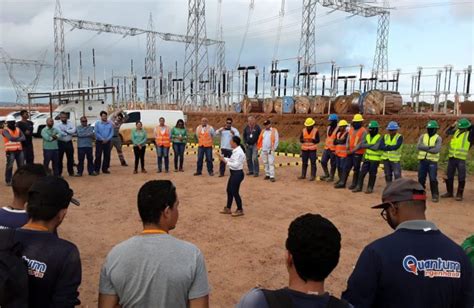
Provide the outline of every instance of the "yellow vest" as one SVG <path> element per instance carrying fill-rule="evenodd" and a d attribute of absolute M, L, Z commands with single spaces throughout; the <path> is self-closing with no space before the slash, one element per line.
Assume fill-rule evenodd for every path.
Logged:
<path fill-rule="evenodd" d="M 382 150 L 374 150 L 367 148 L 365 153 L 364 155 L 364 159 L 372 161 L 380 161 L 382 156 L 383 152 Z M 381 137 L 380 133 L 376 135 L 372 138 L 369 133 L 366 136 L 366 142 L 370 145 L 375 145 Z"/>
<path fill-rule="evenodd" d="M 400 146 L 397 150 L 389 151 L 384 151 L 382 155 L 382 160 L 388 160 L 392 162 L 400 162 L 402 146 Z M 390 146 L 394 146 L 397 144 L 398 140 L 401 135 L 397 133 L 392 140 L 389 134 L 384 135 L 384 141 L 385 145 Z"/>
<path fill-rule="evenodd" d="M 467 159 L 467 155 L 470 147 L 470 143 L 468 139 L 469 132 L 467 131 L 466 131 L 462 133 L 461 134 L 459 130 L 456 130 L 450 142 L 449 153 L 449 158 L 453 157 L 458 159 L 465 160 Z"/>
<path fill-rule="evenodd" d="M 434 162 L 438 162 L 439 161 L 440 153 L 433 154 L 425 151 L 420 150 L 418 154 L 418 160 L 422 160 L 426 159 Z M 440 136 L 437 134 L 433 135 L 430 139 L 429 135 L 426 132 L 423 136 L 423 145 L 432 147 L 435 146 L 437 139 Z"/>

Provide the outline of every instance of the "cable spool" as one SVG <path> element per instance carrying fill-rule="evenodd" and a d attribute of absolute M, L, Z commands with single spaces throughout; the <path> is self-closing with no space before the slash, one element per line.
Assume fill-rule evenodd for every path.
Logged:
<path fill-rule="evenodd" d="M 240 103 L 234 103 L 233 105 L 233 109 L 234 109 L 236 113 L 240 113 L 242 112 L 242 108 Z"/>
<path fill-rule="evenodd" d="M 295 97 L 295 104 L 294 102 L 295 109 L 295 113 L 300 114 L 306 114 L 310 113 L 311 109 L 311 107 L 310 98 L 306 96 L 297 96 L 299 97 Z"/>
<path fill-rule="evenodd" d="M 251 98 L 245 97 L 241 103 L 241 106 L 242 112 L 246 114 L 251 113 L 262 113 L 263 111 L 263 99 Z"/>
<path fill-rule="evenodd" d="M 271 113 L 275 112 L 274 109 L 274 100 L 271 98 L 265 98 L 263 102 L 263 109 L 264 113 Z"/>
<path fill-rule="evenodd" d="M 274 102 L 274 109 L 276 113 L 283 114 L 290 114 L 294 113 L 294 102 L 293 98 L 289 96 L 284 96 L 286 97 L 281 97 L 277 98 Z"/>
<path fill-rule="evenodd" d="M 385 91 L 375 90 L 371 90 L 365 94 L 365 98 L 363 102 L 362 107 L 364 114 L 371 114 L 378 115 L 383 113 L 384 105 L 385 100 L 385 114 L 398 114 L 402 109 L 402 104 L 403 100 L 399 92 Z"/>
<path fill-rule="evenodd" d="M 334 102 L 334 109 L 335 113 L 340 114 L 354 114 L 359 112 L 359 103 L 358 99 L 360 95 L 357 91 L 348 96 L 337 96 Z"/>
<path fill-rule="evenodd" d="M 319 114 L 327 114 L 328 112 L 330 97 L 328 96 L 316 96 L 311 99 L 311 105 L 312 113 Z"/>

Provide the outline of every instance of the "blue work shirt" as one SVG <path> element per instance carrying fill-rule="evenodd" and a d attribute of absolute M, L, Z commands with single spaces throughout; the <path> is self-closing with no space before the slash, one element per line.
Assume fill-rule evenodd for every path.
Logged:
<path fill-rule="evenodd" d="M 88 125 L 84 127 L 82 125 L 77 127 L 77 147 L 80 148 L 88 148 L 93 146 L 93 139 L 95 135 L 94 131 L 94 127 Z"/>
<path fill-rule="evenodd" d="M 76 129 L 74 125 L 69 120 L 65 123 L 61 122 L 54 125 L 55 128 L 59 131 L 60 131 L 60 135 L 58 136 L 58 140 L 60 141 L 67 142 L 71 141 L 73 136 L 76 132 Z"/>
<path fill-rule="evenodd" d="M 113 124 L 111 121 L 105 121 L 107 122 L 101 121 L 97 121 L 95 125 L 95 130 L 96 140 L 99 141 L 108 141 L 112 139 L 114 133 L 114 129 Z"/>

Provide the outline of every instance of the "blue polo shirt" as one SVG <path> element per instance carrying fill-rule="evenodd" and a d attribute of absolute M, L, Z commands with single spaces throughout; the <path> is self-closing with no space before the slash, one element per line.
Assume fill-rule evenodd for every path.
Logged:
<path fill-rule="evenodd" d="M 473 288 L 472 267 L 466 255 L 460 246 L 439 231 L 433 223 L 421 220 L 414 220 L 401 223 L 395 232 L 368 245 L 362 252 L 353 272 L 348 281 L 347 290 L 342 294 L 342 298 L 348 301 L 357 308 L 373 307 L 404 308 L 434 307 L 441 308 L 447 307 L 466 308 L 473 308 Z"/>
<path fill-rule="evenodd" d="M 9 207 L 2 207 L 4 208 L 0 208 L 0 229 L 13 229 L 20 228 L 28 222 L 28 215 L 25 210 L 14 209 Z"/>

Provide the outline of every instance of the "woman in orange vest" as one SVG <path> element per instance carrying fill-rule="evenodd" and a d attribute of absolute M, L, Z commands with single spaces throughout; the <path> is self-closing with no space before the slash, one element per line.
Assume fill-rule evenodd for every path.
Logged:
<path fill-rule="evenodd" d="M 162 173 L 162 163 L 164 157 L 165 172 L 168 173 L 169 171 L 169 150 L 171 146 L 171 132 L 168 126 L 165 125 L 165 120 L 162 116 L 159 119 L 159 125 L 155 128 L 154 133 L 155 141 L 157 156 L 157 162 L 158 168 L 157 173 Z"/>
<path fill-rule="evenodd" d="M 348 124 L 346 120 L 339 120 L 338 127 L 335 140 L 334 141 L 335 152 L 336 158 L 336 166 L 338 173 L 338 178 L 339 176 L 338 182 L 335 183 L 335 188 L 339 187 L 344 179 L 344 170 L 348 152 L 347 145 L 347 139 L 348 135 L 347 128 Z"/>
<path fill-rule="evenodd" d="M 11 182 L 13 173 L 13 165 L 16 160 L 17 168 L 22 167 L 24 160 L 21 141 L 25 141 L 25 137 L 19 128 L 16 127 L 16 121 L 13 116 L 9 115 L 6 120 L 7 126 L 2 133 L 6 155 L 5 179 L 7 186 L 11 186 Z"/>
<path fill-rule="evenodd" d="M 336 161 L 334 140 L 335 140 L 337 132 L 338 116 L 335 114 L 330 114 L 328 120 L 329 120 L 329 124 L 326 131 L 325 148 L 321 160 L 321 165 L 325 174 L 319 179 L 329 182 L 333 182 L 336 169 Z M 328 165 L 329 160 L 330 162 L 330 170 L 329 172 Z"/>
<path fill-rule="evenodd" d="M 311 174 L 310 181 L 314 181 L 316 176 L 316 169 L 317 149 L 317 145 L 320 140 L 318 129 L 314 127 L 315 123 L 314 119 L 310 118 L 307 118 L 304 124 L 305 127 L 302 131 L 300 138 L 301 145 L 302 167 L 302 174 L 297 179 L 305 179 L 307 171 L 308 165 L 308 158 L 311 162 Z"/>

